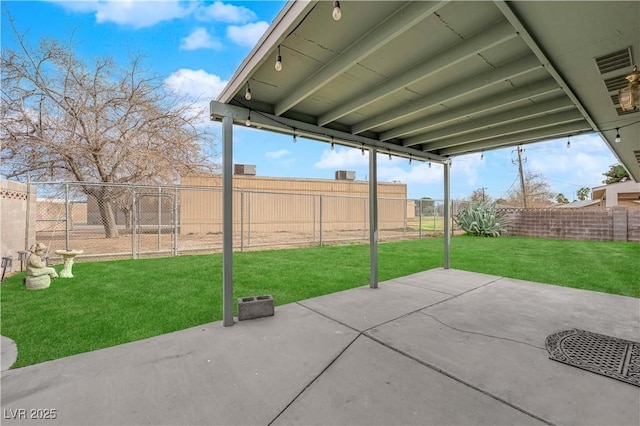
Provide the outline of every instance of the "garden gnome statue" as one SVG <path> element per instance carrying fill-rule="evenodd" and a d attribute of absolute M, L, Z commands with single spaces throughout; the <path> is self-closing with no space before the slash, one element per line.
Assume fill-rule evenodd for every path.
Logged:
<path fill-rule="evenodd" d="M 50 286 L 51 278 L 57 278 L 58 276 L 54 268 L 47 267 L 43 260 L 43 256 L 47 248 L 43 243 L 37 243 L 30 248 L 30 253 L 27 259 L 27 268 L 26 266 L 27 276 L 25 282 L 27 289 L 32 290 L 48 288 Z"/>

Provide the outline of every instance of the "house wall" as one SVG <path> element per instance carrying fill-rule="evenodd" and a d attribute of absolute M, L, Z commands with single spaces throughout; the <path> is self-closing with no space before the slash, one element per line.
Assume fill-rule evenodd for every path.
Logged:
<path fill-rule="evenodd" d="M 577 209 L 501 209 L 507 212 L 510 223 L 507 227 L 509 236 L 544 237 L 574 240 L 619 241 L 631 241 L 640 242 L 640 209 L 617 206 L 609 209 L 603 208 Z"/>
<path fill-rule="evenodd" d="M 25 250 L 35 243 L 35 232 L 36 204 L 36 187 L 33 185 L 28 185 L 23 183 L 5 180 L 0 180 L 0 252 L 1 256 L 13 256 L 13 270 L 17 267 L 18 251 Z"/>
<path fill-rule="evenodd" d="M 368 199 L 369 183 L 362 181 L 351 181 L 278 178 L 235 175 L 234 180 L 234 228 L 239 229 L 241 223 L 251 227 L 251 232 L 312 232 L 315 227 L 320 227 L 320 216 L 322 215 L 322 230 L 330 231 L 366 229 L 368 225 Z M 222 204 L 221 177 L 213 175 L 186 176 L 181 179 L 180 200 L 180 233 L 222 233 Z M 380 229 L 395 229 L 404 227 L 406 218 L 414 216 L 413 209 L 407 206 L 406 184 L 378 183 L 379 208 L 378 217 Z"/>

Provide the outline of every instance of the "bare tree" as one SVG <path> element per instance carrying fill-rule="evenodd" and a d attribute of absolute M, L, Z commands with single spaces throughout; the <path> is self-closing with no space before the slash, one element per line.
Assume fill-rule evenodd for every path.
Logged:
<path fill-rule="evenodd" d="M 190 104 L 166 91 L 160 79 L 143 70 L 140 56 L 135 58 L 127 68 L 119 68 L 111 58 L 99 58 L 89 64 L 74 56 L 73 48 L 48 39 L 41 40 L 38 46 L 32 49 L 14 27 L 18 48 L 2 50 L 2 101 L 1 105 L 2 171 L 7 177 L 23 178 L 29 175 L 36 180 L 72 180 L 89 183 L 120 184 L 154 184 L 175 182 L 182 173 L 213 171 L 212 156 L 213 137 L 202 124 L 202 119 Z M 107 238 L 117 237 L 116 216 L 117 201 L 126 191 L 117 186 L 93 185 L 83 185 L 83 192 L 97 199 Z"/>
<path fill-rule="evenodd" d="M 524 176 L 523 186 L 525 190 L 527 206 L 545 205 L 556 198 L 556 194 L 552 192 L 549 184 L 543 175 L 530 172 L 527 172 Z M 508 204 L 513 205 L 521 205 L 523 202 L 523 197 L 521 188 L 513 188 L 504 195 Z"/>

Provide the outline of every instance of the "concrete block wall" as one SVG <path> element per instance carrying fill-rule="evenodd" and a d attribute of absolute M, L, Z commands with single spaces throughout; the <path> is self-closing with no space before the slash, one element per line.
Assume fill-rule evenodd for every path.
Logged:
<path fill-rule="evenodd" d="M 18 251 L 28 249 L 35 241 L 36 237 L 35 233 L 36 211 L 36 189 L 35 185 L 28 185 L 23 183 L 5 180 L 0 180 L 0 252 L 1 256 L 12 256 L 14 260 L 12 269 L 16 270 L 18 255 Z"/>
<path fill-rule="evenodd" d="M 544 237 L 575 240 L 617 241 L 640 241 L 640 210 L 630 210 L 625 207 L 618 207 L 613 209 L 598 208 L 594 209 L 504 209 L 508 214 L 511 224 L 507 227 L 509 236 Z"/>

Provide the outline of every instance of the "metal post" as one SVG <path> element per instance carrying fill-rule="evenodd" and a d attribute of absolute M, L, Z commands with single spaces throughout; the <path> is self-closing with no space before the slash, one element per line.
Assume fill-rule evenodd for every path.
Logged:
<path fill-rule="evenodd" d="M 451 218 L 450 183 L 450 162 L 448 161 L 443 164 L 444 170 L 444 241 L 444 269 L 450 269 L 450 222 Z"/>
<path fill-rule="evenodd" d="M 370 288 L 378 288 L 378 205 L 377 182 L 377 149 L 374 147 L 369 147 L 369 221 L 370 225 L 369 229 L 370 245 Z"/>
<path fill-rule="evenodd" d="M 176 186 L 174 189 L 173 212 L 173 219 L 174 223 L 173 230 L 174 237 L 173 242 L 173 255 L 176 256 L 178 255 L 178 236 L 179 232 L 178 209 L 178 190 Z"/>
<path fill-rule="evenodd" d="M 248 201 L 247 199 L 248 206 L 248 210 L 247 214 L 248 218 L 247 217 L 248 233 L 248 245 L 250 248 L 251 244 L 251 192 L 248 192 Z"/>
<path fill-rule="evenodd" d="M 407 209 L 408 199 L 404 199 L 404 215 L 403 232 L 403 236 L 406 236 L 407 222 Z"/>
<path fill-rule="evenodd" d="M 233 316 L 233 173 L 233 119 L 231 115 L 227 115 L 222 118 L 223 148 L 223 326 L 227 327 L 234 325 Z"/>
<path fill-rule="evenodd" d="M 422 238 L 422 222 L 423 210 L 422 199 L 420 199 L 418 204 L 419 208 L 419 238 Z"/>
<path fill-rule="evenodd" d="M 25 250 L 29 249 L 30 245 L 31 218 L 31 204 L 33 200 L 31 191 L 32 189 L 30 175 L 27 175 L 27 187 L 26 189 L 27 193 L 27 197 L 25 217 L 25 242 L 24 246 Z M 37 207 L 36 212 L 37 214 Z M 37 195 L 36 198 L 37 201 Z"/>
<path fill-rule="evenodd" d="M 240 247 L 242 253 L 244 250 L 244 191 L 240 191 Z"/>
<path fill-rule="evenodd" d="M 366 212 L 367 206 L 367 198 L 363 198 L 363 218 L 364 226 L 363 231 L 364 233 L 363 238 L 366 238 L 367 232 L 367 210 Z"/>
<path fill-rule="evenodd" d="M 316 240 L 316 196 L 314 195 L 312 195 L 313 207 L 312 217 L 313 227 L 313 242 L 317 241 Z"/>
<path fill-rule="evenodd" d="M 69 205 L 69 185 L 67 182 L 65 185 L 65 242 L 66 250 L 68 251 L 70 250 L 69 235 L 70 228 L 69 227 L 70 212 Z"/>
<path fill-rule="evenodd" d="M 319 244 L 321 247 L 323 243 L 322 239 L 323 229 L 323 223 L 322 219 L 323 215 L 323 197 L 321 194 L 319 197 Z"/>
<path fill-rule="evenodd" d="M 161 195 L 162 190 L 161 187 L 158 187 L 158 210 L 157 208 L 158 214 L 158 226 L 157 247 L 157 251 L 160 252 L 161 246 L 161 228 L 162 224 L 161 217 L 161 201 L 162 193 Z"/>
<path fill-rule="evenodd" d="M 136 196 L 135 187 L 132 187 L 132 197 L 131 220 L 132 244 L 132 259 L 136 259 L 137 248 L 136 241 L 136 224 L 137 220 L 136 203 Z"/>

